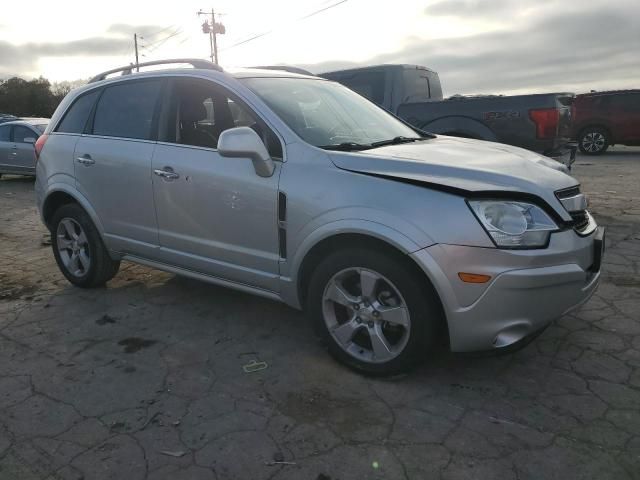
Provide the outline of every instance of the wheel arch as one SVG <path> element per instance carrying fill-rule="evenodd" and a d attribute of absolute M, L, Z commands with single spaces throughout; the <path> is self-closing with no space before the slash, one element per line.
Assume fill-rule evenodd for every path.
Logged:
<path fill-rule="evenodd" d="M 52 185 L 46 194 L 41 210 L 42 220 L 49 230 L 51 229 L 50 222 L 57 209 L 66 204 L 71 203 L 75 203 L 81 206 L 90 217 L 101 237 L 103 237 L 103 227 L 95 211 L 91 206 L 88 200 L 78 192 L 65 184 Z"/>

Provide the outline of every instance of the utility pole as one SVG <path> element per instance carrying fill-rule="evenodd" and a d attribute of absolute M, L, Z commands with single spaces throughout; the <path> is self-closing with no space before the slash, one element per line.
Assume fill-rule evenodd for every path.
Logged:
<path fill-rule="evenodd" d="M 135 55 L 135 61 L 136 71 L 139 72 L 139 57 L 138 50 L 137 33 L 134 33 L 134 37 Z"/>
<path fill-rule="evenodd" d="M 218 59 L 217 40 L 217 34 L 225 34 L 226 30 L 223 24 L 215 21 L 215 13 L 213 7 L 210 13 L 202 10 L 198 11 L 196 15 L 210 15 L 211 17 L 210 21 L 206 19 L 202 26 L 202 31 L 209 34 L 211 57 L 211 61 L 217 64 L 219 63 Z"/>
<path fill-rule="evenodd" d="M 212 27 L 211 29 L 210 38 L 212 38 L 213 44 L 213 54 L 215 57 L 215 63 L 217 66 L 218 62 L 217 39 L 216 34 L 216 30 L 215 15 L 213 7 L 211 10 L 211 23 Z"/>

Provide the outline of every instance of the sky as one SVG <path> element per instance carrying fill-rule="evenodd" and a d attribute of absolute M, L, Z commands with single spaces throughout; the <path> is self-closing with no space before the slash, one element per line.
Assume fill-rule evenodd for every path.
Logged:
<path fill-rule="evenodd" d="M 407 63 L 424 65 L 439 72 L 445 95 L 482 93 L 511 94 L 562 91 L 584 92 L 594 89 L 640 88 L 640 0 L 394 0 L 211 0 L 215 5 L 202 0 L 182 0 L 175 2 L 139 0 L 111 0 L 104 2 L 34 0 L 3 4 L 0 20 L 0 79 L 16 75 L 28 78 L 43 76 L 52 81 L 70 81 L 88 78 L 101 71 L 134 62 L 133 33 L 140 35 L 140 61 L 180 57 L 209 57 L 209 41 L 199 25 L 205 20 L 196 14 L 197 10 L 215 8 L 227 32 L 219 37 L 219 57 L 222 67 L 284 64 L 300 66 L 315 73 L 348 67 L 386 63 Z"/>

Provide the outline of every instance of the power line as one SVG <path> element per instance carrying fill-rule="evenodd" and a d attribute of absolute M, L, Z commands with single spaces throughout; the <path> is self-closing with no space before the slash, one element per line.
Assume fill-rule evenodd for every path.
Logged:
<path fill-rule="evenodd" d="M 300 18 L 299 20 L 303 20 L 311 17 L 330 9 L 340 5 L 348 1 L 349 0 L 341 0 L 341 1 L 326 7 L 320 9 L 307 15 Z"/>
<path fill-rule="evenodd" d="M 148 45 L 143 45 L 142 48 L 143 48 L 148 52 L 146 53 L 151 53 L 156 50 L 170 39 L 182 33 L 182 29 L 180 26 L 178 29 L 171 34 L 164 38 Z M 153 48 L 148 48 L 151 46 Z"/>
<path fill-rule="evenodd" d="M 302 21 L 347 2 L 348 0 L 340 0 L 340 1 L 314 11 L 301 17 L 294 19 L 294 21 Z M 274 32 L 276 29 L 271 30 L 255 34 L 249 37 L 222 49 L 223 50 L 227 50 L 244 44 L 267 35 Z"/>
<path fill-rule="evenodd" d="M 149 34 L 143 34 L 145 35 L 140 37 L 140 38 L 147 39 L 150 37 L 153 37 L 157 35 L 173 28 L 177 25 L 173 24 L 153 33 Z"/>
<path fill-rule="evenodd" d="M 221 50 L 227 50 L 235 47 L 249 42 L 267 35 L 273 32 L 273 30 L 272 30 L 258 34 L 255 35 L 249 38 L 236 43 Z"/>

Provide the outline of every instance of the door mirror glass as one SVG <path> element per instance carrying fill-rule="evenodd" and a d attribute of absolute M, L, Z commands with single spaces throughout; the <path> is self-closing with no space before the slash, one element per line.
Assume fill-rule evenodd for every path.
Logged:
<path fill-rule="evenodd" d="M 32 137 L 25 137 L 23 140 L 24 143 L 33 144 L 35 144 L 36 140 L 36 138 Z"/>
<path fill-rule="evenodd" d="M 248 127 L 236 127 L 224 131 L 220 134 L 217 147 L 219 154 L 224 157 L 250 158 L 252 160 L 256 174 L 262 177 L 269 177 L 273 174 L 275 167 L 273 162 L 264 144 L 256 132 L 252 129 Z"/>

